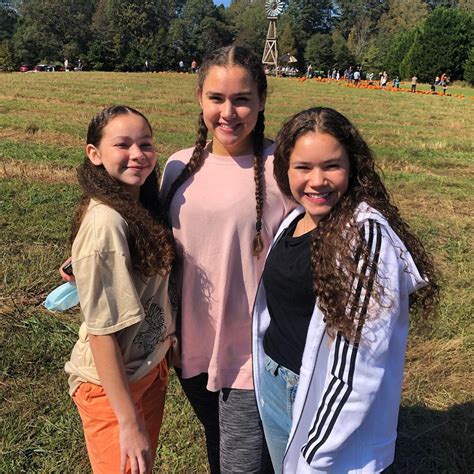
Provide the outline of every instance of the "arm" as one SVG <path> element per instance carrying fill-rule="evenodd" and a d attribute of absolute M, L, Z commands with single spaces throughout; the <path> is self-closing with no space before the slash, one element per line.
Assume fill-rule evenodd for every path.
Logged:
<path fill-rule="evenodd" d="M 125 473 L 127 458 L 130 459 L 131 472 L 143 474 L 151 472 L 151 461 L 153 457 L 150 451 L 150 444 L 147 432 L 142 420 L 136 410 L 126 376 L 121 352 L 114 334 L 100 336 L 89 334 L 90 345 L 99 377 L 108 399 L 117 417 L 119 424 L 121 458 L 120 463 L 120 472 Z"/>
<path fill-rule="evenodd" d="M 71 275 L 67 274 L 63 269 L 64 266 L 71 262 L 72 258 L 70 257 L 60 265 L 59 270 L 60 275 L 63 280 L 67 282 L 73 283 L 75 282 L 75 278 L 73 274 Z"/>
<path fill-rule="evenodd" d="M 311 467 L 312 472 L 326 472 L 339 460 L 345 444 L 351 441 L 354 434 L 361 426 L 372 408 L 384 379 L 390 378 L 391 402 L 386 400 L 389 405 L 399 395 L 401 386 L 401 376 L 406 338 L 405 326 L 397 324 L 398 319 L 406 311 L 401 303 L 402 293 L 400 286 L 404 273 L 399 264 L 398 250 L 392 245 L 389 235 L 385 233 L 377 222 L 369 221 L 365 223 L 365 238 L 370 254 L 370 266 L 361 262 L 360 268 L 370 281 L 376 278 L 383 287 L 382 305 L 377 304 L 373 296 L 370 282 L 366 291 L 360 289 L 356 281 L 354 285 L 354 295 L 356 295 L 357 318 L 361 336 L 359 341 L 349 342 L 339 333 L 331 346 L 326 371 L 324 387 L 316 406 L 312 410 L 312 419 L 305 442 L 301 449 L 300 463 Z M 390 349 L 392 337 L 396 337 L 397 350 Z M 363 445 L 367 438 L 360 441 Z"/>

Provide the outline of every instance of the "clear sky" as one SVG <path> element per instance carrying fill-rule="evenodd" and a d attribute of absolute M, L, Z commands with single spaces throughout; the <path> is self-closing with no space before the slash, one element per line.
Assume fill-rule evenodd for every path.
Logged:
<path fill-rule="evenodd" d="M 231 0 L 213 0 L 215 5 L 221 5 L 221 4 L 227 7 L 230 5 Z"/>

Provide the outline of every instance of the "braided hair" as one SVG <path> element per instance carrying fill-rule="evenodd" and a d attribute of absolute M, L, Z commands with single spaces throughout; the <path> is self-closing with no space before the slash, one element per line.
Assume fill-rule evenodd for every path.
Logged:
<path fill-rule="evenodd" d="M 210 70 L 213 66 L 227 67 L 238 66 L 243 68 L 249 73 L 257 88 L 259 98 L 262 99 L 266 96 L 267 86 L 266 76 L 259 58 L 246 48 L 238 46 L 227 46 L 214 51 L 205 58 L 198 74 L 197 87 L 198 94 L 202 93 L 204 82 Z M 255 234 L 252 247 L 253 255 L 258 257 L 263 249 L 263 244 L 261 236 L 265 187 L 263 154 L 265 122 L 264 111 L 260 111 L 252 133 L 253 151 L 254 157 L 253 161 L 255 188 L 256 210 Z M 193 152 L 190 159 L 180 174 L 172 184 L 165 199 L 164 208 L 168 212 L 177 189 L 202 167 L 204 160 L 204 152 L 206 147 L 208 130 L 201 111 L 198 121 L 198 133 Z"/>

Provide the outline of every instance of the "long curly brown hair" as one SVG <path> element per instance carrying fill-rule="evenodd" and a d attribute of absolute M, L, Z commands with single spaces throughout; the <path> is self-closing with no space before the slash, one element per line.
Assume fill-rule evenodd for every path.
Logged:
<path fill-rule="evenodd" d="M 70 239 L 71 246 L 76 236 L 91 199 L 95 199 L 120 213 L 128 225 L 128 241 L 133 269 L 146 276 L 170 273 L 174 258 L 174 245 L 171 232 L 166 226 L 163 212 L 158 199 L 159 183 L 159 172 L 156 168 L 147 178 L 141 187 L 138 203 L 133 197 L 117 180 L 109 175 L 103 165 L 95 166 L 87 156 L 77 170 L 77 175 L 83 194 L 77 207 L 73 220 Z M 99 147 L 105 127 L 114 119 L 119 116 L 129 114 L 136 114 L 144 119 L 152 134 L 152 128 L 147 118 L 140 112 L 130 107 L 121 105 L 115 105 L 104 109 L 95 116 L 89 124 L 87 136 L 87 143 Z"/>
<path fill-rule="evenodd" d="M 267 85 L 266 75 L 260 60 L 253 52 L 246 48 L 238 46 L 227 46 L 216 50 L 206 56 L 199 70 L 197 82 L 197 90 L 198 96 L 202 91 L 204 82 L 211 68 L 215 66 L 226 67 L 239 66 L 246 70 L 250 75 L 257 87 L 259 99 L 266 97 Z M 264 164 L 263 157 L 265 120 L 264 111 L 259 111 L 257 121 L 252 133 L 254 158 L 253 162 L 255 187 L 256 211 L 255 236 L 253 242 L 253 255 L 259 256 L 263 248 L 261 235 L 265 187 L 264 176 Z M 172 184 L 165 200 L 164 208 L 168 211 L 172 200 L 178 188 L 186 182 L 194 173 L 198 172 L 204 162 L 204 153 L 207 143 L 207 136 L 208 130 L 201 111 L 198 122 L 198 134 L 194 150 L 190 159 L 181 173 Z"/>
<path fill-rule="evenodd" d="M 373 294 L 377 303 L 382 304 L 383 296 L 383 282 L 366 277 L 368 267 L 376 267 L 365 242 L 363 231 L 355 222 L 355 210 L 362 201 L 380 212 L 405 245 L 427 285 L 410 296 L 410 305 L 413 311 L 425 319 L 434 312 L 438 299 L 439 288 L 432 259 L 417 236 L 412 233 L 408 225 L 402 218 L 398 209 L 392 202 L 389 194 L 376 170 L 373 154 L 359 132 L 346 117 L 331 108 L 317 107 L 300 112 L 292 117 L 284 124 L 277 137 L 274 164 L 274 174 L 279 187 L 284 194 L 292 198 L 288 176 L 289 160 L 298 138 L 312 132 L 329 134 L 343 146 L 349 158 L 350 165 L 348 189 L 328 215 L 323 218 L 312 232 L 311 257 L 314 290 L 318 299 L 318 304 L 325 317 L 328 330 L 331 335 L 340 332 L 348 339 L 357 338 L 358 317 L 353 315 L 362 312 L 360 308 L 348 315 L 348 303 L 354 304 L 354 282 L 358 281 L 360 291 Z M 365 262 L 364 270 L 357 262 L 358 258 Z"/>

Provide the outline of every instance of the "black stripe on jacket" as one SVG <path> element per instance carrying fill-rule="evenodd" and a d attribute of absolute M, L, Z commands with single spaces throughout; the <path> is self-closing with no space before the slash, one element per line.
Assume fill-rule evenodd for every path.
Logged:
<path fill-rule="evenodd" d="M 369 260 L 363 262 L 361 272 L 362 276 L 368 274 L 367 287 L 362 304 L 360 302 L 363 287 L 361 279 L 358 281 L 350 314 L 352 320 L 359 308 L 360 310 L 358 324 L 354 343 L 352 344 L 339 333 L 336 335 L 334 360 L 331 372 L 332 377 L 324 394 L 313 425 L 309 430 L 307 443 L 302 449 L 302 453 L 309 465 L 318 451 L 328 439 L 338 419 L 339 415 L 352 391 L 356 360 L 360 338 L 375 280 L 380 252 L 382 238 L 380 224 L 370 218 L 365 225 L 368 227 L 368 238 L 367 247 L 370 253 Z M 355 256 L 356 265 L 359 266 L 361 248 Z M 344 391 L 342 398 L 337 402 L 338 396 Z M 344 375 L 348 366 L 347 376 Z M 361 229 L 365 235 L 365 229 Z"/>

